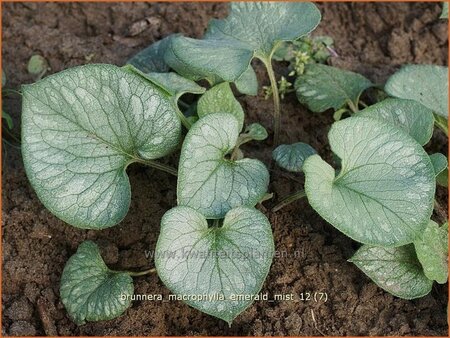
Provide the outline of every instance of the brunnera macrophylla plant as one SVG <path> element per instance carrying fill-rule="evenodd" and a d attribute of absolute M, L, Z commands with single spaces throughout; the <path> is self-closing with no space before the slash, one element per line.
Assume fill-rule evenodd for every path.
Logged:
<path fill-rule="evenodd" d="M 257 160 L 244 158 L 239 146 L 248 141 L 265 139 L 268 133 L 258 124 L 248 125 L 243 133 L 244 112 L 226 82 L 210 88 L 198 102 L 199 121 L 190 126 L 183 145 L 178 171 L 155 160 L 174 151 L 180 145 L 182 114 L 177 105 L 178 98 L 185 92 L 200 94 L 206 91 L 194 82 L 174 73 L 143 73 L 129 65 L 121 68 L 110 65 L 87 65 L 73 68 L 50 76 L 34 84 L 23 87 L 22 144 L 24 163 L 27 175 L 40 200 L 54 215 L 74 226 L 86 229 L 103 229 L 119 223 L 126 215 L 130 202 L 130 185 L 126 172 L 128 165 L 134 162 L 145 164 L 178 176 L 178 209 L 187 211 L 185 219 L 178 218 L 179 229 L 192 226 L 189 215 L 201 215 L 203 220 L 193 225 L 206 226 L 209 240 L 213 239 L 213 248 L 233 258 L 233 251 L 244 252 L 250 250 L 252 242 L 258 243 L 259 261 L 257 267 L 252 256 L 246 255 L 233 261 L 235 269 L 227 270 L 231 258 L 214 258 L 215 268 L 211 268 L 208 275 L 215 273 L 218 279 L 198 279 L 195 271 L 183 281 L 190 283 L 195 279 L 223 296 L 236 289 L 254 294 L 259 292 L 272 261 L 273 241 L 270 224 L 265 216 L 253 207 L 265 197 L 269 181 L 269 173 L 264 164 Z M 61 281 L 61 298 L 71 318 L 78 324 L 117 317 L 130 306 L 133 286 L 131 277 L 151 273 L 154 269 L 141 272 L 115 271 L 108 269 L 100 257 L 98 248 L 93 242 L 85 242 L 66 264 Z M 203 303 L 186 303 L 229 322 L 252 303 L 247 300 L 228 303 L 219 299 L 213 309 Z M 173 292 L 178 293 L 196 291 L 177 287 L 178 277 L 166 269 L 172 256 L 160 254 L 158 273 Z M 211 249 L 211 242 L 197 243 L 194 233 L 187 233 L 184 242 L 192 235 L 196 250 L 208 253 Z M 161 247 L 175 250 L 177 245 L 187 246 L 173 238 L 173 244 L 160 239 Z M 163 225 L 160 236 L 165 236 L 167 230 Z M 255 235 L 265 234 L 264 242 Z M 203 238 L 204 229 L 196 234 Z M 244 285 L 238 278 L 245 275 Z"/>
<path fill-rule="evenodd" d="M 439 124 L 437 117 L 447 118 L 447 94 L 448 82 L 445 67 L 415 65 L 404 67 L 389 79 L 385 89 L 387 93 L 398 98 L 389 98 L 359 111 L 357 102 L 353 101 L 352 117 L 334 123 L 328 135 L 331 149 L 338 158 L 336 170 L 320 158 L 310 146 L 304 143 L 280 146 L 274 150 L 273 157 L 280 167 L 295 172 L 305 172 L 305 189 L 285 198 L 273 210 L 278 210 L 293 201 L 306 196 L 311 206 L 328 222 L 353 239 L 364 244 L 350 260 L 381 287 L 396 296 L 407 299 L 422 297 L 430 292 L 433 281 L 444 284 L 447 280 L 448 232 L 447 225 L 439 226 L 430 219 L 433 209 L 436 184 L 448 185 L 447 158 L 439 153 L 428 155 L 422 148 L 432 137 L 434 124 L 443 129 Z M 358 98 L 367 81 L 357 74 L 327 67 L 327 74 L 334 74 L 335 81 L 331 85 L 328 76 L 319 76 L 311 82 L 308 72 L 297 78 L 301 86 L 312 85 L 308 90 L 316 92 L 306 97 L 309 107 L 333 108 L 338 112 L 345 103 L 344 96 Z M 339 105 L 335 98 L 342 95 Z M 306 90 L 300 90 L 297 95 L 303 95 Z M 359 78 L 362 84 L 356 84 Z"/>
<path fill-rule="evenodd" d="M 255 95 L 259 86 L 251 62 L 254 57 L 260 59 L 267 69 L 274 98 L 275 144 L 279 133 L 279 94 L 271 61 L 277 48 L 312 31 L 320 21 L 320 14 L 313 3 L 234 3 L 226 20 L 212 20 L 203 39 L 197 40 L 174 34 L 155 43 L 131 58 L 126 66 L 90 65 L 73 68 L 47 77 L 34 84 L 23 87 L 22 148 L 27 175 L 40 200 L 56 216 L 75 227 L 99 230 L 117 225 L 129 210 L 131 189 L 126 170 L 135 161 L 177 176 L 177 204 L 163 216 L 155 257 L 156 272 L 167 287 L 190 306 L 231 323 L 234 318 L 252 303 L 252 296 L 259 292 L 270 268 L 274 247 L 270 223 L 254 206 L 268 197 L 269 173 L 263 162 L 245 157 L 240 147 L 248 141 L 267 139 L 267 131 L 257 123 L 245 126 L 244 110 L 234 96 L 230 84 L 243 94 Z M 281 202 L 275 209 L 306 195 L 312 206 L 325 220 L 363 245 L 351 260 L 384 289 L 405 298 L 414 298 L 427 293 L 433 279 L 441 283 L 446 278 L 444 241 L 434 244 L 448 229 L 430 221 L 436 181 L 443 183 L 448 161 L 443 154 L 427 155 L 422 147 L 431 139 L 434 123 L 441 127 L 437 117 L 446 118 L 441 101 L 418 99 L 402 84 L 402 77 L 394 75 L 385 89 L 393 97 L 359 111 L 361 92 L 374 85 L 362 76 L 319 64 L 305 64 L 304 72 L 298 75 L 295 86 L 299 100 L 316 112 L 334 108 L 338 120 L 345 111 L 354 116 L 333 125 L 329 135 L 331 149 L 340 158 L 336 170 L 323 160 L 313 148 L 304 143 L 280 146 L 274 152 L 274 159 L 285 169 L 306 173 L 305 190 Z M 61 280 L 61 300 L 76 324 L 118 317 L 130 306 L 133 289 L 132 277 L 152 273 L 155 269 L 138 272 L 110 270 L 103 261 L 95 244 L 87 240 L 67 262 Z M 178 170 L 164 164 L 158 160 L 180 149 Z M 417 95 L 426 96 L 442 89 L 443 83 L 431 89 L 422 83 Z M 193 103 L 184 102 L 181 97 L 188 92 L 197 96 Z M 443 82 L 442 70 L 433 69 L 433 78 Z M 205 78 L 209 85 L 206 89 L 195 82 Z M 421 69 L 412 69 L 410 77 L 421 76 Z M 196 297 L 207 292 L 207 299 Z M 432 256 L 423 254 L 433 249 Z"/>
<path fill-rule="evenodd" d="M 293 41 L 309 33 L 316 28 L 321 19 L 320 12 L 313 3 L 305 2 L 238 2 L 231 4 L 229 16 L 221 20 L 213 19 L 209 24 L 203 39 L 199 40 L 181 36 L 176 36 L 171 39 L 167 47 L 164 58 L 167 65 L 181 75 L 194 80 L 207 79 L 210 84 L 215 84 L 219 82 L 234 82 L 240 92 L 248 94 L 256 94 L 257 84 L 255 75 L 251 65 L 252 58 L 257 58 L 265 65 L 271 84 L 274 103 L 274 143 L 277 144 L 280 130 L 280 104 L 277 81 L 272 67 L 272 56 L 283 41 Z M 251 92 L 246 88 L 252 88 Z"/>

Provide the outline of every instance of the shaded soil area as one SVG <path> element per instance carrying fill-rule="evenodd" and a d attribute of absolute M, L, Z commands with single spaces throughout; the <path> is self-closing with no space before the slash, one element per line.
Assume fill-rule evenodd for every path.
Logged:
<path fill-rule="evenodd" d="M 4 144 L 2 222 L 3 278 L 2 283 L 3 335 L 334 335 L 447 335 L 447 285 L 435 285 L 430 295 L 417 300 L 407 301 L 396 298 L 380 289 L 347 260 L 359 246 L 326 223 L 303 201 L 299 201 L 274 214 L 268 211 L 275 201 L 265 202 L 266 214 L 272 222 L 276 248 L 286 257 L 276 257 L 262 291 L 270 294 L 318 292 L 327 292 L 328 302 L 297 301 L 256 302 L 236 319 L 230 327 L 224 322 L 193 309 L 181 302 L 135 301 L 122 317 L 105 322 L 91 323 L 78 327 L 69 320 L 59 298 L 59 281 L 65 263 L 83 240 L 92 239 L 102 247 L 105 260 L 111 267 L 139 270 L 153 266 L 153 260 L 146 257 L 145 252 L 154 249 L 159 233 L 159 222 L 164 212 L 176 204 L 176 179 L 162 172 L 136 165 L 128 170 L 132 187 L 132 202 L 127 218 L 117 226 L 100 232 L 76 229 L 55 218 L 40 203 L 26 178 L 20 152 Z M 210 17 L 224 17 L 228 6 L 222 3 L 121 3 L 103 4 L 17 3 L 3 5 L 3 68 L 7 75 L 9 89 L 34 81 L 25 68 L 32 54 L 40 54 L 48 60 L 52 72 L 88 62 L 122 64 L 137 51 L 171 33 L 179 32 L 200 38 Z M 380 84 L 403 63 L 430 63 L 444 65 L 447 61 L 447 22 L 439 19 L 440 3 L 319 3 L 324 19 L 314 34 L 327 34 L 334 38 L 339 58 L 332 59 L 332 64 L 362 73 Z M 281 142 L 286 143 L 301 141 L 311 144 L 328 161 L 333 161 L 327 139 L 327 133 L 333 121 L 331 113 L 313 114 L 301 107 L 294 95 L 288 95 L 282 103 L 283 119 Z M 250 122 L 258 121 L 270 129 L 272 104 L 260 95 L 256 97 L 239 97 Z M 272 169 L 271 191 L 275 193 L 275 200 L 302 187 L 304 177 Z M 169 292 L 155 275 L 135 278 L 135 292 L 141 294 L 163 294 L 167 300 Z M 243 149 L 248 156 L 270 162 L 270 142 L 250 144 Z M 427 150 L 447 153 L 447 139 L 437 130 Z M 4 108 L 13 114 L 17 133 L 20 116 L 20 100 L 6 98 Z M 434 217 L 440 222 L 446 217 L 447 190 L 438 188 L 438 200 L 444 211 Z M 269 84 L 260 64 L 255 62 L 260 84 Z M 279 75 L 285 72 L 284 65 L 278 64 L 275 68 Z M 175 157 L 166 160 L 175 167 Z"/>

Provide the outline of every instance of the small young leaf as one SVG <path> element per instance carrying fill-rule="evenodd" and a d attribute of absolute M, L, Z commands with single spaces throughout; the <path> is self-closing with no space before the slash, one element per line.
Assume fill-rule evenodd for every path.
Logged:
<path fill-rule="evenodd" d="M 313 3 L 305 2 L 237 2 L 231 4 L 231 11 L 227 18 L 220 20 L 211 20 L 203 40 L 198 40 L 182 37 L 173 39 L 165 55 L 166 62 L 180 74 L 195 80 L 206 78 L 212 83 L 225 81 L 230 82 L 236 81 L 247 71 L 253 57 L 257 57 L 267 63 L 281 41 L 291 41 L 309 33 L 317 26 L 321 18 L 319 10 Z"/>
<path fill-rule="evenodd" d="M 265 140 L 268 136 L 267 130 L 260 124 L 258 123 L 252 123 L 245 128 L 244 134 L 249 138 L 253 140 L 260 141 Z"/>
<path fill-rule="evenodd" d="M 414 244 L 418 258 L 423 267 L 425 275 L 431 280 L 434 280 L 441 284 L 446 283 L 448 278 L 448 230 L 443 227 L 438 227 L 440 226 L 431 219 L 427 227 L 420 238 L 414 242 Z"/>
<path fill-rule="evenodd" d="M 203 214 L 206 218 L 213 219 L 223 218 L 230 209 L 239 206 L 255 206 L 266 193 L 269 181 L 269 172 L 263 163 L 254 159 L 243 159 L 235 161 L 225 158 L 236 146 L 239 134 L 239 122 L 231 113 L 216 113 L 204 116 L 190 129 L 183 144 L 180 157 L 177 190 L 178 204 L 191 207 Z"/>
<path fill-rule="evenodd" d="M 188 207 L 175 207 L 165 214 L 161 222 L 161 230 L 156 247 L 155 264 L 160 278 L 167 287 L 189 305 L 203 312 L 224 320 L 231 324 L 234 318 L 246 309 L 254 301 L 249 297 L 258 294 L 269 271 L 274 251 L 273 237 L 270 224 L 265 215 L 253 208 L 241 207 L 231 209 L 226 215 L 221 227 L 209 227 L 204 215 Z M 237 299 L 232 297 L 247 297 L 244 299 Z M 193 297 L 203 295 L 203 299 Z"/>
<path fill-rule="evenodd" d="M 248 69 L 235 81 L 235 85 L 238 91 L 243 94 L 248 95 L 254 96 L 257 95 L 258 91 L 258 81 L 255 73 L 251 65 L 249 65 Z"/>
<path fill-rule="evenodd" d="M 128 64 L 132 65 L 144 73 L 157 72 L 167 72 L 171 69 L 166 63 L 164 59 L 164 55 L 166 51 L 168 45 L 173 37 L 178 35 L 171 35 L 167 37 L 152 44 L 135 55 L 127 61 L 127 65 Z"/>
<path fill-rule="evenodd" d="M 48 63 L 46 59 L 40 55 L 33 55 L 30 59 L 27 66 L 27 71 L 32 75 L 38 76 L 36 75 L 42 75 L 47 71 L 49 67 Z"/>
<path fill-rule="evenodd" d="M 437 176 L 443 172 L 444 170 L 448 168 L 448 161 L 446 156 L 440 153 L 430 154 L 430 159 L 434 169 L 436 176 Z"/>
<path fill-rule="evenodd" d="M 127 308 L 131 305 L 131 296 L 134 291 L 133 283 L 132 279 L 128 273 L 116 272 L 109 269 L 105 264 L 100 255 L 99 249 L 96 244 L 90 241 L 85 241 L 79 247 L 76 253 L 67 262 L 62 275 L 60 289 L 61 300 L 65 307 L 69 315 L 77 325 L 81 325 L 89 321 L 96 321 L 113 319 L 124 313 Z"/>
<path fill-rule="evenodd" d="M 416 101 L 391 98 L 389 98 L 358 112 L 358 116 L 364 116 L 386 121 L 403 129 L 413 137 L 419 144 L 424 145 L 429 142 L 433 134 L 434 122 L 433 112 L 429 109 Z"/>
<path fill-rule="evenodd" d="M 299 142 L 292 144 L 288 145 L 284 144 L 279 146 L 274 150 L 272 155 L 277 164 L 282 168 L 292 172 L 301 172 L 303 165 L 304 161 L 310 156 L 317 154 L 314 148 L 305 143 Z"/>
<path fill-rule="evenodd" d="M 297 77 L 294 85 L 296 90 L 298 100 L 313 112 L 322 112 L 331 108 L 335 110 L 339 109 L 349 102 L 355 106 L 358 99 L 362 92 L 373 85 L 370 81 L 361 75 L 356 73 L 321 64 L 306 64 L 304 73 Z"/>
<path fill-rule="evenodd" d="M 317 155 L 310 156 L 303 165 L 305 176 L 305 190 L 310 204 L 324 219 L 354 240 L 367 244 L 385 246 L 399 246 L 413 242 L 424 230 L 432 213 L 435 189 L 435 173 L 429 157 L 418 143 L 402 130 L 384 122 L 364 117 L 352 117 L 333 124 L 328 136 L 332 151 L 342 159 L 342 167 L 336 178 L 334 169 Z"/>
<path fill-rule="evenodd" d="M 414 100 L 421 103 L 432 110 L 436 113 L 448 119 L 448 67 L 433 65 L 408 65 L 403 67 L 389 78 L 385 86 L 385 90 L 389 95 L 400 98 Z"/>
<path fill-rule="evenodd" d="M 244 112 L 239 102 L 235 98 L 231 89 L 229 83 L 225 82 L 215 86 L 210 89 L 199 99 L 197 107 L 197 113 L 200 119 L 201 118 L 209 114 L 216 113 L 224 113 L 222 112 L 233 114 L 239 122 L 239 131 L 241 131 L 244 123 Z"/>
<path fill-rule="evenodd" d="M 431 291 L 433 282 L 426 277 L 424 273 L 421 265 L 417 258 L 413 245 L 408 245 L 394 248 L 376 247 L 367 245 L 363 245 L 354 255 L 349 261 L 352 262 L 359 268 L 381 288 L 398 297 L 405 299 L 413 299 L 423 297 Z"/>
<path fill-rule="evenodd" d="M 131 197 L 130 185 L 125 170 L 130 163 L 155 159 L 167 155 L 177 147 L 181 136 L 181 125 L 169 95 L 142 77 L 112 65 L 87 65 L 66 70 L 48 77 L 34 84 L 23 86 L 22 136 L 23 159 L 27 175 L 40 200 L 55 215 L 70 224 L 80 228 L 101 229 L 115 225 L 124 218 L 128 210 Z"/>

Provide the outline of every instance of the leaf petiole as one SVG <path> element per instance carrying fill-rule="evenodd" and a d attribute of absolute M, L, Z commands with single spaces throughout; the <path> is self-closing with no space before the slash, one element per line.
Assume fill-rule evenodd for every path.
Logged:
<path fill-rule="evenodd" d="M 135 162 L 141 163 L 160 170 L 168 173 L 174 176 L 177 176 L 178 174 L 177 170 L 176 169 L 169 166 L 153 160 L 145 160 L 137 158 L 134 158 Z"/>
<path fill-rule="evenodd" d="M 181 122 L 186 129 L 188 130 L 190 129 L 192 125 L 180 109 L 175 105 L 176 110 L 175 108 L 177 114 L 181 121 Z M 179 100 L 178 103 L 181 103 Z"/>
<path fill-rule="evenodd" d="M 307 196 L 304 190 L 301 190 L 293 194 L 289 195 L 281 200 L 273 209 L 272 207 L 272 212 L 276 212 L 293 202 Z"/>
<path fill-rule="evenodd" d="M 347 100 L 347 104 L 350 110 L 353 114 L 357 113 L 359 110 L 357 106 L 357 105 L 354 104 L 351 100 Z"/>
<path fill-rule="evenodd" d="M 279 144 L 279 137 L 281 126 L 281 121 L 280 100 L 278 86 L 270 58 L 267 60 L 261 59 L 265 66 L 268 74 L 271 86 L 274 105 L 274 110 L 273 114 L 274 120 L 274 144 L 275 146 Z"/>
<path fill-rule="evenodd" d="M 126 271 L 129 275 L 133 277 L 137 277 L 146 275 L 151 274 L 156 272 L 156 270 L 155 268 L 151 268 L 143 271 L 136 272 Z"/>

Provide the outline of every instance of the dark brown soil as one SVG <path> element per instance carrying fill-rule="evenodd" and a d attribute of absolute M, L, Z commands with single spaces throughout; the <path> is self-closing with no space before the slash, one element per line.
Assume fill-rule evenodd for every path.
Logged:
<path fill-rule="evenodd" d="M 3 231 L 2 334 L 9 335 L 332 335 L 447 335 L 447 285 L 436 285 L 428 296 L 412 301 L 398 299 L 379 289 L 354 266 L 346 261 L 358 246 L 326 223 L 302 200 L 275 214 L 267 212 L 273 226 L 276 248 L 289 256 L 275 259 L 263 290 L 271 294 L 280 293 L 327 292 L 328 302 L 302 301 L 257 302 L 238 317 L 230 328 L 222 321 L 201 313 L 180 302 L 136 301 L 122 317 L 107 322 L 91 323 L 78 327 L 69 320 L 59 298 L 59 281 L 64 264 L 83 240 L 92 239 L 103 246 L 105 260 L 113 267 L 138 270 L 153 266 L 153 262 L 145 257 L 145 251 L 155 248 L 161 215 L 176 203 L 176 180 L 164 173 L 138 166 L 129 169 L 133 192 L 130 213 L 121 224 L 111 229 L 98 232 L 75 229 L 52 216 L 37 199 L 25 176 L 19 151 L 5 145 L 3 173 Z M 42 54 L 49 62 L 52 72 L 88 62 L 122 64 L 130 56 L 145 46 L 171 33 L 180 32 L 197 37 L 201 35 L 209 19 L 226 15 L 227 4 L 203 3 L 124 3 L 110 4 L 88 3 L 81 4 L 18 3 L 3 5 L 3 65 L 11 88 L 34 81 L 25 68 L 32 54 Z M 334 38 L 340 58 L 334 59 L 333 64 L 358 71 L 380 83 L 403 63 L 447 64 L 447 22 L 439 19 L 440 3 L 328 3 L 320 5 L 324 19 L 314 34 L 327 34 Z M 283 142 L 303 141 L 312 144 L 326 159 L 331 160 L 326 133 L 333 121 L 330 113 L 314 115 L 301 107 L 292 94 L 283 101 Z M 270 127 L 271 102 L 259 97 L 242 97 L 241 101 L 248 115 L 248 122 L 259 121 Z M 277 198 L 295 191 L 302 186 L 303 175 L 290 175 L 274 169 L 271 188 Z M 168 292 L 156 275 L 135 278 L 136 293 L 161 293 L 167 297 Z M 245 149 L 249 155 L 269 162 L 270 150 L 267 143 L 250 145 Z M 447 141 L 437 130 L 428 149 L 447 153 Z M 6 100 L 5 108 L 12 113 L 17 125 L 20 117 L 20 101 Z M 446 211 L 447 195 L 445 189 L 440 189 L 438 201 Z M 267 84 L 268 80 L 256 62 L 261 84 Z M 269 201 L 264 204 L 269 208 L 275 202 Z M 283 72 L 282 65 L 277 65 L 278 73 Z"/>

